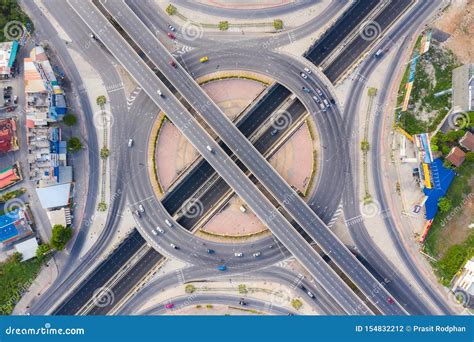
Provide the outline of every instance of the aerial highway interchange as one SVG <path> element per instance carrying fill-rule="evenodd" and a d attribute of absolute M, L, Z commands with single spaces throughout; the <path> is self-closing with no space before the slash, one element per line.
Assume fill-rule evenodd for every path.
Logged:
<path fill-rule="evenodd" d="M 442 7 L 444 1 L 332 1 L 310 20 L 288 32 L 282 31 L 271 36 L 234 34 L 230 37 L 218 32 L 201 32 L 196 38 L 181 30 L 152 0 L 50 0 L 42 4 L 66 33 L 84 58 L 110 87 L 107 95 L 114 124 L 110 127 L 111 145 L 117 147 L 110 162 L 110 194 L 118 194 L 110 204 L 106 221 L 96 241 L 84 252 L 88 226 L 93 220 L 98 193 L 98 174 L 91 172 L 81 229 L 52 285 L 30 305 L 29 314 L 80 315 L 161 315 L 177 308 L 207 304 L 244 307 L 273 315 L 300 315 L 298 311 L 264 299 L 223 293 L 202 293 L 162 298 L 147 306 L 153 296 L 190 283 L 234 281 L 270 281 L 289 289 L 308 302 L 313 312 L 323 315 L 415 315 L 452 314 L 453 310 L 439 291 L 426 281 L 403 243 L 389 213 L 380 164 L 381 153 L 377 144 L 370 152 L 374 161 L 371 165 L 377 198 L 387 231 L 408 272 L 400 272 L 397 267 L 372 240 L 361 212 L 359 189 L 357 115 L 367 80 L 384 59 L 373 57 L 375 51 L 393 52 L 399 57 L 409 45 L 411 37 Z M 270 160 L 302 122 L 308 119 L 315 123 L 315 131 L 320 141 L 313 190 L 306 199 L 277 172 Z M 154 125 L 164 114 L 199 154 L 168 190 L 161 194 L 156 191 L 155 167 L 149 153 Z M 234 119 L 229 118 L 201 86 L 198 79 L 217 72 L 237 71 L 272 79 L 272 83 Z M 222 210 L 221 201 L 237 196 L 246 204 L 242 211 L 250 210 L 270 232 L 250 242 L 211 240 L 196 233 L 203 221 Z M 23 4 L 39 27 L 37 35 L 65 49 L 63 41 L 35 3 L 24 0 Z M 79 93 L 89 137 L 89 169 L 99 168 L 99 157 L 90 150 L 97 144 L 90 101 Z M 281 48 L 319 31 L 324 32 L 301 52 L 290 54 Z M 126 212 L 134 223 L 125 237 L 112 249 L 109 244 L 123 218 Z M 123 86 L 119 67 L 140 90 L 130 105 Z M 341 214 L 354 247 L 349 247 L 332 227 Z M 61 51 L 74 85 L 84 83 L 67 51 Z M 360 79 L 351 85 L 346 99 L 341 99 L 335 86 L 347 77 Z M 379 31 L 373 40 L 358 34 L 361 23 L 373 22 Z M 183 263 L 184 267 L 161 274 L 161 266 L 173 260 Z M 396 71 L 398 61 L 395 57 L 385 68 L 387 85 Z M 374 119 L 373 138 L 378 142 L 382 124 L 380 115 Z M 383 88 L 378 99 L 380 108 L 389 98 L 388 88 Z M 112 301 L 103 306 L 96 303 L 98 295 L 112 296 Z M 279 266 L 295 261 L 302 267 L 298 271 Z M 414 279 L 424 296 L 410 283 Z M 190 49 L 178 55 L 179 47 Z M 198 213 L 191 216 L 188 211 L 197 209 Z"/>

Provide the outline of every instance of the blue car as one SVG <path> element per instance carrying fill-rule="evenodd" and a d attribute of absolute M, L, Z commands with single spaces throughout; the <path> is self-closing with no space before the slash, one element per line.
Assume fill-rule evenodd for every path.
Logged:
<path fill-rule="evenodd" d="M 225 265 L 220 265 L 222 266 L 218 266 L 217 269 L 220 271 L 226 271 L 226 269 L 227 269 Z"/>

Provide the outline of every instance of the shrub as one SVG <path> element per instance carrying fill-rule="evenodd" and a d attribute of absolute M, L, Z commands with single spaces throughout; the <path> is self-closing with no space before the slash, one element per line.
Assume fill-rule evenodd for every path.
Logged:
<path fill-rule="evenodd" d="M 174 6 L 170 4 L 169 4 L 166 9 L 167 14 L 171 16 L 172 15 L 176 14 L 177 10 L 178 9 Z"/>
<path fill-rule="evenodd" d="M 301 300 L 298 299 L 294 299 L 291 301 L 291 305 L 297 310 L 298 310 L 302 307 L 303 303 L 302 304 Z"/>
<path fill-rule="evenodd" d="M 191 284 L 189 284 L 185 286 L 185 293 L 191 294 L 189 293 L 194 293 L 196 290 L 195 286 Z"/>
<path fill-rule="evenodd" d="M 229 26 L 229 25 L 228 21 L 222 21 L 218 23 L 219 30 L 224 31 L 228 30 Z"/>
<path fill-rule="evenodd" d="M 238 290 L 240 294 L 244 294 L 248 293 L 248 291 L 245 284 L 239 284 L 238 286 Z"/>
<path fill-rule="evenodd" d="M 107 210 L 107 204 L 104 202 L 100 202 L 99 201 L 97 210 L 102 212 Z"/>
<path fill-rule="evenodd" d="M 100 151 L 100 157 L 103 159 L 107 159 L 109 157 L 110 153 L 109 149 L 108 149 L 105 147 L 103 147 Z"/>
<path fill-rule="evenodd" d="M 278 30 L 282 30 L 283 28 L 283 21 L 280 19 L 275 19 L 273 23 L 275 29 Z"/>

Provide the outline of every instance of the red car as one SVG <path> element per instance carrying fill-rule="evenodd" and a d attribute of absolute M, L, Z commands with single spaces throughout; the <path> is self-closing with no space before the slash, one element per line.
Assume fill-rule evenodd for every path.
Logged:
<path fill-rule="evenodd" d="M 394 300 L 390 297 L 389 298 L 388 296 L 387 301 L 389 304 L 394 304 Z"/>
<path fill-rule="evenodd" d="M 177 38 L 176 37 L 173 33 L 169 32 L 167 34 L 169 38 L 173 40 Z"/>
<path fill-rule="evenodd" d="M 172 309 L 174 306 L 174 304 L 172 303 L 170 303 L 166 305 L 165 308 L 168 309 Z"/>
<path fill-rule="evenodd" d="M 169 63 L 169 65 L 175 68 L 177 68 L 177 67 L 176 63 L 172 60 L 170 58 Z"/>

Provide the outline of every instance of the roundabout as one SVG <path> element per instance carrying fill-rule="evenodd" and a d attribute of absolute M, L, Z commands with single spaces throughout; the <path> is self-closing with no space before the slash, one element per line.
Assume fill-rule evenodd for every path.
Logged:
<path fill-rule="evenodd" d="M 222 72 L 239 69 L 247 72 L 258 73 L 275 81 L 291 91 L 304 106 L 314 124 L 314 130 L 322 147 L 319 152 L 317 165 L 313 165 L 318 171 L 314 180 L 314 190 L 306 201 L 316 213 L 327 223 L 331 220 L 340 203 L 345 159 L 339 157 L 343 143 L 340 114 L 336 105 L 331 106 L 323 113 L 310 95 L 303 91 L 299 71 L 309 66 L 315 76 L 303 81 L 309 89 L 319 88 L 328 98 L 334 98 L 330 83 L 320 71 L 302 60 L 293 58 L 289 61 L 288 56 L 267 51 L 263 52 L 259 60 L 252 59 L 247 51 L 236 49 L 217 51 L 218 57 L 209 52 L 209 63 L 199 63 L 199 57 L 203 53 L 198 51 L 189 53 L 185 62 L 191 72 L 198 79 L 215 72 L 217 65 Z M 154 168 L 149 166 L 151 159 L 140 153 L 130 151 L 132 180 L 131 190 L 129 196 L 130 208 L 133 212 L 140 203 L 145 207 L 145 214 L 140 218 L 136 218 L 137 226 L 139 230 L 150 245 L 164 255 L 172 256 L 187 263 L 213 269 L 225 263 L 229 272 L 239 272 L 258 269 L 273 264 L 290 256 L 289 252 L 271 235 L 263 236 L 256 241 L 244 242 L 237 240 L 230 242 L 212 241 L 197 234 L 192 234 L 169 214 L 162 203 L 168 194 L 161 201 L 157 196 L 150 181 L 156 177 L 148 173 Z M 136 106 L 131 109 L 131 114 L 138 123 L 137 131 L 141 132 L 139 136 L 134 136 L 136 150 L 147 150 L 150 141 L 155 141 L 150 135 L 153 123 L 157 118 L 158 109 L 154 103 L 142 92 L 135 102 Z M 159 226 L 166 232 L 156 236 L 151 232 Z M 166 220 L 173 222 L 173 228 L 167 226 Z M 258 252 L 262 254 L 257 258 L 252 256 Z M 242 253 L 243 257 L 235 257 L 236 253 Z M 212 250 L 216 253 L 208 254 L 208 249 Z M 333 196 L 322 195 L 333 192 Z M 268 132 L 274 129 L 269 125 Z M 193 198 L 191 193 L 186 198 Z M 172 245 L 180 247 L 175 249 Z M 152 115 L 143 114 L 156 113 Z"/>

